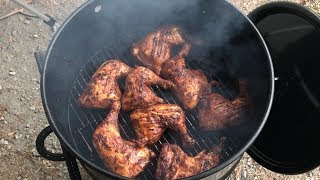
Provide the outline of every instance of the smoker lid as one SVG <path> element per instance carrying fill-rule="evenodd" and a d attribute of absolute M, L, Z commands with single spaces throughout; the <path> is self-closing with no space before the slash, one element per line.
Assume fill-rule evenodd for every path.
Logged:
<path fill-rule="evenodd" d="M 286 174 L 297 174 L 306 172 L 312 170 L 320 165 L 320 90 L 319 82 L 320 54 L 320 18 L 309 10 L 302 6 L 297 4 L 286 2 L 276 2 L 267 4 L 256 9 L 248 15 L 249 17 L 257 27 L 266 42 L 271 54 L 275 72 L 275 95 L 271 111 L 267 121 L 261 133 L 251 147 L 247 152 L 253 159 L 263 166 L 275 172 Z"/>

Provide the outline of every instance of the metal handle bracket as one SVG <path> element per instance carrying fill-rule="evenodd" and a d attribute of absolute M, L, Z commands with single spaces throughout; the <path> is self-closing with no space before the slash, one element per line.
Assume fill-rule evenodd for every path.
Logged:
<path fill-rule="evenodd" d="M 38 69 L 41 75 L 43 74 L 44 65 L 45 61 L 46 52 L 44 51 L 39 51 L 41 50 L 38 51 L 37 50 L 34 54 L 37 64 Z"/>
<path fill-rule="evenodd" d="M 50 134 L 53 132 L 50 126 L 47 126 L 46 128 L 41 131 L 37 137 L 36 142 L 36 148 L 38 152 L 40 155 L 48 160 L 55 161 L 64 161 L 67 159 L 64 156 L 64 154 L 58 153 L 53 153 L 49 151 L 45 148 L 45 140 L 48 136 Z"/>

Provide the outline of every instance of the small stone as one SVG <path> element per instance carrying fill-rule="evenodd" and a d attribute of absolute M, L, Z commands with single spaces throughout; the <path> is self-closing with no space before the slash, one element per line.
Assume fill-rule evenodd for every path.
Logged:
<path fill-rule="evenodd" d="M 32 35 L 33 38 L 38 38 L 40 37 L 36 34 Z"/>
<path fill-rule="evenodd" d="M 7 145 L 9 144 L 8 141 L 7 141 L 2 138 L 0 141 L 0 144 Z"/>
<path fill-rule="evenodd" d="M 242 171 L 244 172 L 240 175 L 244 178 L 242 179 L 247 179 L 247 176 L 246 171 Z"/>
<path fill-rule="evenodd" d="M 26 128 L 29 128 L 30 126 L 30 124 L 26 124 Z"/>
<path fill-rule="evenodd" d="M 17 180 L 21 180 L 22 179 L 20 175 L 19 177 L 18 175 Z"/>
<path fill-rule="evenodd" d="M 60 177 L 63 175 L 60 171 L 58 174 L 59 178 Z"/>
<path fill-rule="evenodd" d="M 30 24 L 30 20 L 25 20 L 24 23 L 25 24 L 29 25 Z"/>
<path fill-rule="evenodd" d="M 17 30 L 16 32 L 15 30 L 11 32 L 11 35 L 14 37 L 18 36 L 17 35 Z"/>
<path fill-rule="evenodd" d="M 26 135 L 26 139 L 29 139 L 30 137 L 30 135 Z"/>
<path fill-rule="evenodd" d="M 29 180 L 26 178 L 22 179 L 25 180 Z"/>
<path fill-rule="evenodd" d="M 36 110 L 35 106 L 31 106 L 30 109 L 31 111 L 35 111 Z"/>
<path fill-rule="evenodd" d="M 14 132 L 9 132 L 8 135 L 10 137 L 14 137 L 12 136 L 16 133 Z"/>
<path fill-rule="evenodd" d="M 51 145 L 48 145 L 46 149 L 51 152 L 53 148 L 52 147 Z"/>
<path fill-rule="evenodd" d="M 15 135 L 15 139 L 19 139 L 19 135 Z"/>
<path fill-rule="evenodd" d="M 30 79 L 33 81 L 37 81 L 37 79 L 35 78 Z"/>
<path fill-rule="evenodd" d="M 20 101 L 23 101 L 25 99 L 21 97 L 20 96 Z"/>
<path fill-rule="evenodd" d="M 7 153 L 9 152 L 5 151 L 1 153 L 3 157 L 4 156 L 7 156 L 9 154 Z"/>
<path fill-rule="evenodd" d="M 3 88 L 0 84 L 0 90 L 4 89 Z"/>
<path fill-rule="evenodd" d="M 32 150 L 32 154 L 35 156 L 39 156 L 38 152 L 36 150 Z"/>
<path fill-rule="evenodd" d="M 9 72 L 9 75 L 14 76 L 16 75 L 16 72 L 12 71 L 14 72 Z"/>
<path fill-rule="evenodd" d="M 35 149 L 37 148 L 32 148 L 32 150 L 31 151 L 34 156 L 39 156 L 39 154 L 37 150 Z M 44 161 L 43 160 L 43 162 L 44 162 Z"/>
<path fill-rule="evenodd" d="M 11 145 L 8 145 L 7 149 L 8 148 L 9 151 L 12 147 Z"/>

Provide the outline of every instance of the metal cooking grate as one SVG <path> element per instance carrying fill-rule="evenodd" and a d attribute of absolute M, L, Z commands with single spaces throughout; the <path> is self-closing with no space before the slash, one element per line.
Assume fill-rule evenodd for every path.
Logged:
<path fill-rule="evenodd" d="M 131 66 L 133 61 L 136 63 L 130 55 L 129 49 L 113 49 L 108 47 L 103 49 L 92 57 L 85 66 L 79 73 L 75 79 L 68 101 L 68 120 L 69 130 L 72 137 L 74 147 L 82 156 L 96 165 L 103 168 L 107 169 L 98 155 L 93 146 L 92 139 L 92 135 L 94 130 L 103 120 L 107 115 L 110 110 L 105 110 L 87 109 L 79 107 L 77 100 L 80 95 L 83 91 L 94 72 L 106 59 L 120 59 Z M 218 144 L 221 137 L 227 137 L 222 153 L 221 159 L 221 163 L 227 160 L 236 153 L 237 153 L 244 144 L 242 137 L 232 137 L 230 134 L 222 132 L 213 132 L 209 134 L 202 134 L 198 129 L 197 110 L 189 110 L 185 111 L 186 117 L 186 121 L 188 129 L 188 133 L 196 140 L 195 146 L 189 149 L 184 149 L 186 153 L 193 156 L 204 150 L 209 150 L 213 147 Z M 210 72 L 202 65 L 192 61 L 188 61 L 187 63 L 189 67 L 196 69 L 201 69 L 210 77 L 222 82 L 220 86 L 216 87 L 215 91 L 228 96 L 232 97 L 231 91 L 236 88 L 231 83 L 222 81 L 217 75 Z M 122 111 L 119 115 L 119 127 L 123 138 L 129 140 L 136 137 L 131 125 L 129 117 L 130 113 Z M 181 146 L 179 135 L 170 130 L 167 130 L 159 141 L 150 147 L 155 153 L 159 154 L 162 144 L 167 143 L 177 143 Z M 176 97 L 168 91 L 163 91 L 159 86 L 153 86 L 152 89 L 162 98 L 168 103 L 175 104 L 180 104 Z M 152 161 L 139 176 L 138 179 L 152 179 L 156 169 L 156 159 L 153 159 Z M 124 79 L 118 82 L 123 93 L 125 83 Z M 124 47 L 119 45 L 115 47 Z"/>

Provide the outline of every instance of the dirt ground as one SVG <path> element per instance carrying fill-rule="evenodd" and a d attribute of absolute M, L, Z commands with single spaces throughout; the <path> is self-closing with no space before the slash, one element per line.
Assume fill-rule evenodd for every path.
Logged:
<path fill-rule="evenodd" d="M 38 179 L 68 179 L 68 174 L 64 162 L 56 162 L 48 161 L 40 157 L 35 148 L 35 141 L 36 137 L 41 130 L 48 125 L 43 109 L 40 94 L 39 80 L 40 78 L 35 59 L 33 53 L 39 49 L 44 51 L 53 35 L 53 33 L 41 20 L 21 14 L 16 14 L 0 21 L 0 129 L 0 176 L 2 180 L 11 179 L 25 180 Z M 274 173 L 266 169 L 259 165 L 246 154 L 242 159 L 239 165 L 229 178 L 236 179 L 320 179 L 320 170 L 319 168 L 307 173 L 295 176 L 290 176 Z M 31 5 L 46 13 L 51 15 L 57 19 L 60 24 L 74 10 L 85 1 L 83 0 L 27 0 Z M 256 7 L 268 2 L 267 0 L 231 0 L 231 2 L 241 9 L 246 14 Z M 21 8 L 8 0 L 0 0 L 0 18 L 5 15 Z M 296 0 L 294 1 L 311 8 L 315 11 L 320 13 L 320 2 L 316 0 Z M 49 149 L 55 152 L 60 151 L 59 143 L 55 137 L 50 137 L 46 143 Z M 81 169 L 83 179 L 90 179 L 90 177 Z M 25 14 L 30 12 L 23 11 Z"/>

